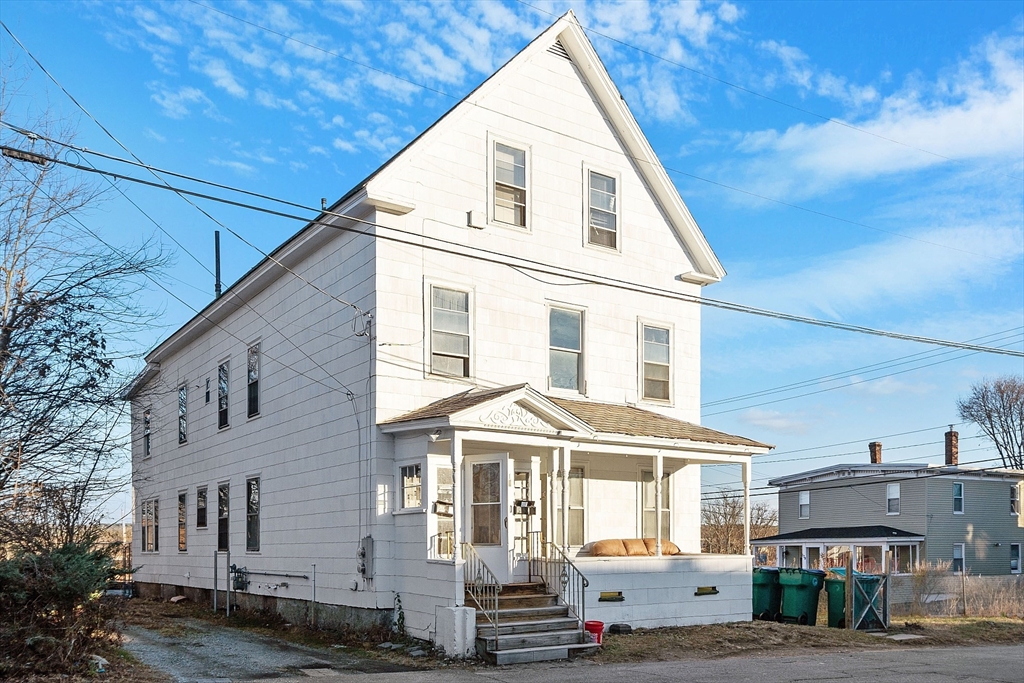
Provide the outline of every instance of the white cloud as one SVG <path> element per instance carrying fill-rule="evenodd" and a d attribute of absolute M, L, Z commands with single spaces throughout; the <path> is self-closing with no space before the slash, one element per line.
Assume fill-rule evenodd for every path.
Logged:
<path fill-rule="evenodd" d="M 211 59 L 206 59 L 201 55 L 194 53 L 191 58 L 195 62 L 194 68 L 209 77 L 215 86 L 238 98 L 243 99 L 247 97 L 248 92 L 239 82 L 223 60 L 217 58 Z"/>
<path fill-rule="evenodd" d="M 156 12 L 149 8 L 142 5 L 137 5 L 133 7 L 132 15 L 140 27 L 145 31 L 161 40 L 172 44 L 179 45 L 182 41 L 181 36 L 177 29 L 172 26 L 162 19 Z"/>
<path fill-rule="evenodd" d="M 854 375 L 849 378 L 849 385 L 856 390 L 873 395 L 914 394 L 927 394 L 938 389 L 936 385 L 925 382 L 909 382 L 891 377 L 883 377 L 875 379 Z"/>
<path fill-rule="evenodd" d="M 339 138 L 334 139 L 332 144 L 334 148 L 345 152 L 352 153 L 358 152 L 358 148 L 350 142 Z M 311 153 L 315 150 L 323 150 L 323 148 L 318 147 L 310 149 Z M 327 155 L 324 150 L 324 155 Z"/>
<path fill-rule="evenodd" d="M 810 428 L 810 423 L 798 413 L 785 413 L 773 410 L 767 410 L 759 408 L 752 408 L 740 413 L 738 417 L 741 422 L 754 426 L 777 432 L 800 434 L 804 433 Z"/>
<path fill-rule="evenodd" d="M 293 112 L 298 112 L 299 108 L 291 100 L 279 98 L 269 91 L 262 89 L 257 89 L 254 93 L 254 98 L 256 102 L 262 106 L 272 109 L 286 109 Z"/>
<path fill-rule="evenodd" d="M 143 134 L 148 138 L 160 143 L 166 143 L 166 137 L 158 133 L 151 128 L 148 127 L 143 130 Z"/>
<path fill-rule="evenodd" d="M 717 11 L 718 18 L 724 22 L 731 24 L 736 22 L 743 16 L 743 12 L 735 5 L 729 2 L 722 2 Z"/>
<path fill-rule="evenodd" d="M 161 107 L 163 115 L 171 118 L 180 119 L 190 115 L 192 105 L 203 105 L 204 113 L 212 118 L 220 118 L 212 102 L 200 89 L 189 86 L 179 86 L 175 91 L 159 84 L 150 84 L 151 89 L 158 90 L 150 98 Z"/>
<path fill-rule="evenodd" d="M 315 145 L 311 146 L 307 149 L 308 154 L 318 155 L 326 157 L 329 157 L 329 152 L 322 146 Z"/>
<path fill-rule="evenodd" d="M 255 167 L 238 161 L 230 160 L 224 160 L 217 158 L 212 158 L 207 161 L 212 165 L 230 169 L 243 176 L 253 176 L 256 172 Z"/>

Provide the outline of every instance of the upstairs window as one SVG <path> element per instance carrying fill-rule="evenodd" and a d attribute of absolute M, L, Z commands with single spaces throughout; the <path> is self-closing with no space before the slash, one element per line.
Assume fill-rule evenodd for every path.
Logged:
<path fill-rule="evenodd" d="M 953 482 L 953 514 L 964 514 L 964 486 L 962 482 Z"/>
<path fill-rule="evenodd" d="M 260 489 L 260 481 L 259 477 L 246 479 L 246 551 L 260 551 L 260 512 L 261 508 Z"/>
<path fill-rule="evenodd" d="M 431 287 L 431 373 L 463 377 L 470 377 L 470 340 L 469 293 L 438 287 Z"/>
<path fill-rule="evenodd" d="M 670 333 L 668 329 L 643 325 L 643 398 L 649 400 L 670 401 L 670 360 L 671 356 L 670 341 Z"/>
<path fill-rule="evenodd" d="M 148 458 L 151 454 L 151 408 L 146 408 L 143 413 L 143 456 Z"/>
<path fill-rule="evenodd" d="M 494 142 L 494 200 L 493 217 L 495 221 L 519 227 L 526 227 L 527 203 L 526 170 L 526 152 L 499 142 Z"/>
<path fill-rule="evenodd" d="M 1020 489 L 1018 485 L 1014 484 L 1010 486 L 1010 515 L 1020 515 Z"/>
<path fill-rule="evenodd" d="M 799 519 L 809 519 L 810 511 L 810 498 L 809 491 L 800 491 L 798 495 L 798 515 Z"/>
<path fill-rule="evenodd" d="M 549 314 L 549 379 L 551 388 L 575 390 L 583 393 L 583 357 L 582 352 L 583 312 L 557 308 L 551 308 Z"/>
<path fill-rule="evenodd" d="M 251 418 L 260 413 L 260 344 L 256 343 L 248 349 L 247 356 L 247 416 Z"/>
<path fill-rule="evenodd" d="M 188 389 L 187 385 L 182 385 L 178 391 L 178 440 L 179 444 L 183 444 L 187 442 L 187 427 L 188 421 L 187 412 L 188 404 L 187 399 L 188 393 Z"/>
<path fill-rule="evenodd" d="M 229 426 L 228 415 L 228 409 L 229 367 L 229 362 L 226 361 L 218 366 L 218 428 L 225 428 Z"/>
<path fill-rule="evenodd" d="M 186 520 L 187 510 L 187 493 L 178 493 L 178 506 L 177 510 L 178 518 L 178 550 L 182 552 L 187 551 L 187 524 Z"/>
<path fill-rule="evenodd" d="M 196 500 L 196 527 L 201 529 L 207 527 L 207 488 L 203 487 L 197 489 Z"/>
<path fill-rule="evenodd" d="M 887 507 L 887 515 L 900 515 L 900 483 L 891 483 L 886 485 Z"/>
<path fill-rule="evenodd" d="M 618 246 L 617 183 L 616 178 L 598 173 L 593 171 L 589 171 L 589 204 L 588 240 L 590 244 L 608 247 L 615 250 Z"/>
<path fill-rule="evenodd" d="M 406 466 L 401 467 L 401 509 L 417 509 L 422 508 L 422 488 L 421 465 L 417 464 Z"/>

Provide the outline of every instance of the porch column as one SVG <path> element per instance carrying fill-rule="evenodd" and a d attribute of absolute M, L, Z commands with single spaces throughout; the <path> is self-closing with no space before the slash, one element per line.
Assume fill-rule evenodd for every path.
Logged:
<path fill-rule="evenodd" d="M 654 458 L 654 471 L 653 473 L 656 517 L 655 522 L 655 538 L 656 542 L 655 551 L 655 556 L 659 557 L 662 556 L 662 528 L 661 524 L 662 512 L 662 497 L 663 457 L 659 452 Z"/>
<path fill-rule="evenodd" d="M 450 441 L 451 461 L 453 476 L 452 494 L 454 537 L 453 562 L 457 563 L 461 558 L 461 543 L 464 539 L 463 526 L 464 515 L 462 509 L 462 483 L 461 479 L 463 460 L 462 438 L 459 432 L 453 430 Z M 461 599 L 457 597 L 457 604 L 461 605 Z"/>
<path fill-rule="evenodd" d="M 569 472 L 571 465 L 571 451 L 569 447 L 565 446 L 560 449 L 562 455 L 561 474 L 561 496 L 562 506 L 561 504 L 562 546 L 563 552 L 568 553 L 569 513 Z"/>
<path fill-rule="evenodd" d="M 750 491 L 751 469 L 752 465 L 750 457 L 741 464 L 744 496 L 743 501 L 744 541 L 744 551 L 748 554 L 752 554 L 752 550 L 750 546 Z"/>
<path fill-rule="evenodd" d="M 557 512 L 556 495 L 560 495 L 556 483 L 560 466 L 560 452 L 558 448 L 551 448 L 548 459 L 548 474 L 546 484 L 546 512 L 544 521 L 545 529 L 545 540 L 554 544 L 556 536 Z"/>

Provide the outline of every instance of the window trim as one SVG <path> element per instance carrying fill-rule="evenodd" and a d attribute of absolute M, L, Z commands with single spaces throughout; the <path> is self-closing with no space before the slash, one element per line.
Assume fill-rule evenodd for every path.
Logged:
<path fill-rule="evenodd" d="M 953 549 L 951 559 L 951 570 L 956 574 L 960 574 L 966 572 L 966 543 L 962 542 L 952 543 Z M 959 547 L 961 556 L 960 558 L 961 566 L 958 571 L 955 566 L 956 559 L 956 551 Z"/>
<path fill-rule="evenodd" d="M 257 339 L 246 346 L 246 408 L 247 420 L 258 418 L 262 413 L 262 391 L 263 387 L 262 376 L 262 354 L 261 339 Z M 256 411 L 252 413 L 252 399 L 251 394 L 253 383 L 250 378 L 249 361 L 249 356 L 255 348 L 256 356 Z"/>
<path fill-rule="evenodd" d="M 806 490 L 802 490 L 798 491 L 798 519 L 802 520 L 806 520 L 810 518 L 810 489 Z M 804 516 L 802 508 L 806 505 L 807 509 L 807 514 Z M 803 504 L 802 499 L 806 497 L 807 502 Z"/>
<path fill-rule="evenodd" d="M 396 494 L 398 498 L 397 503 L 394 507 L 394 514 L 413 513 L 419 513 L 426 512 L 426 506 L 424 502 L 424 491 L 427 490 L 427 478 L 426 476 L 427 468 L 422 461 L 415 461 L 397 465 L 398 472 L 396 479 L 398 483 Z M 405 506 L 405 470 L 408 468 L 417 468 L 419 477 L 419 485 L 420 493 L 418 506 Z"/>
<path fill-rule="evenodd" d="M 179 553 L 187 552 L 187 510 L 188 500 L 187 491 L 179 491 L 177 497 L 177 543 Z"/>
<path fill-rule="evenodd" d="M 583 306 L 554 301 L 547 301 L 545 308 L 546 367 L 546 385 L 551 392 L 568 396 L 587 396 L 587 377 L 588 365 L 587 358 L 588 342 L 587 338 L 588 316 L 588 309 Z M 551 369 L 551 349 L 570 351 L 559 347 L 551 347 L 551 313 L 554 309 L 574 312 L 580 314 L 580 351 L 578 387 L 574 389 L 556 387 L 552 384 Z"/>
<path fill-rule="evenodd" d="M 675 372 L 674 353 L 675 329 L 673 324 L 656 321 L 642 317 L 638 317 L 637 326 L 638 364 L 638 398 L 640 402 L 649 403 L 662 406 L 674 406 L 676 394 L 674 390 Z M 667 330 L 669 334 L 669 342 L 668 346 L 669 356 L 669 376 L 668 381 L 669 399 L 648 398 L 645 394 L 645 340 L 644 331 L 645 327 Z"/>
<path fill-rule="evenodd" d="M 1018 574 L 1022 573 L 1022 564 L 1024 564 L 1024 557 L 1022 557 L 1022 544 L 1018 542 L 1019 543 L 1010 543 L 1010 557 L 1011 561 L 1010 574 Z M 1015 546 L 1017 549 L 1017 567 L 1015 570 L 1012 565 L 1013 557 L 1013 550 Z"/>
<path fill-rule="evenodd" d="M 585 162 L 582 167 L 582 233 L 583 246 L 588 249 L 593 249 L 606 254 L 621 254 L 623 241 L 622 206 L 622 178 L 621 173 Z M 615 180 L 616 190 L 616 209 L 615 213 L 616 225 L 616 243 L 614 247 L 610 247 L 590 241 L 590 185 L 591 173 L 595 173 Z"/>
<path fill-rule="evenodd" d="M 262 520 L 262 478 L 260 474 L 256 474 L 245 478 L 245 551 L 248 553 L 257 553 L 261 551 Z M 257 499 L 255 514 L 251 511 L 250 488 L 250 483 L 256 481 Z M 250 535 L 250 524 L 254 515 L 256 522 L 255 547 L 252 543 Z"/>
<path fill-rule="evenodd" d="M 487 147 L 486 155 L 487 195 L 487 220 L 488 226 L 498 227 L 522 232 L 531 233 L 533 224 L 532 217 L 533 196 L 532 179 L 532 146 L 488 131 L 486 143 Z M 496 181 L 495 167 L 497 143 L 525 152 L 525 188 L 526 198 L 524 216 L 525 226 L 520 226 L 499 221 L 495 217 L 495 210 L 494 205 L 496 197 L 495 188 Z"/>
<path fill-rule="evenodd" d="M 957 515 L 961 515 L 965 513 L 965 489 L 964 482 L 960 481 L 954 481 L 952 484 L 952 514 Z M 960 510 L 956 510 L 958 498 L 960 503 Z M 957 497 L 957 488 L 958 484 L 960 488 L 960 495 Z"/>
<path fill-rule="evenodd" d="M 217 405 L 217 423 L 218 431 L 230 428 L 230 381 L 231 375 L 230 358 L 226 358 L 218 363 L 217 370 L 217 375 L 218 379 L 217 386 L 218 392 L 217 396 L 218 400 Z M 224 392 L 224 399 L 225 405 L 223 410 L 220 405 L 221 399 L 220 372 L 222 367 L 226 368 L 226 375 Z M 222 409 L 225 414 L 222 423 L 221 416 Z"/>
<path fill-rule="evenodd" d="M 463 284 L 431 278 L 424 281 L 424 347 L 425 351 L 424 364 L 424 376 L 449 381 L 473 382 L 475 377 L 476 345 L 475 287 Z M 464 376 L 444 374 L 433 370 L 433 294 L 434 288 L 444 289 L 464 293 L 468 296 L 467 304 L 469 320 L 468 330 L 469 344 L 468 375 Z"/>
<path fill-rule="evenodd" d="M 667 495 L 670 507 L 662 509 L 662 513 L 668 513 L 668 519 L 669 533 L 668 537 L 662 536 L 662 541 L 671 540 L 674 529 L 674 518 L 672 502 L 673 502 L 672 479 L 673 470 L 663 466 L 662 475 L 663 496 Z M 638 466 L 637 477 L 638 492 L 637 501 L 638 512 L 637 525 L 638 538 L 645 538 L 643 531 L 643 515 L 645 511 L 643 496 L 644 483 L 643 478 L 644 473 L 650 472 L 653 478 L 654 470 L 653 466 L 642 464 Z M 656 513 L 657 507 L 652 508 Z M 656 538 L 656 535 L 648 537 Z"/>
<path fill-rule="evenodd" d="M 196 488 L 196 529 L 207 529 L 208 527 L 209 499 L 207 486 L 201 486 Z M 204 512 L 203 517 L 203 523 L 200 525 L 199 508 L 199 501 L 201 497 L 203 501 L 203 508 Z"/>
<path fill-rule="evenodd" d="M 1012 516 L 1019 517 L 1021 506 L 1021 485 L 1017 483 L 1010 484 L 1010 515 Z"/>
<path fill-rule="evenodd" d="M 177 391 L 178 417 L 178 446 L 188 444 L 188 381 L 180 384 Z"/>
<path fill-rule="evenodd" d="M 901 487 L 900 482 L 887 482 L 885 491 L 886 495 L 886 516 L 897 516 L 901 514 Z M 894 512 L 890 510 L 889 502 L 895 499 L 897 508 Z M 897 494 L 895 497 L 890 496 L 890 489 L 895 485 Z"/>

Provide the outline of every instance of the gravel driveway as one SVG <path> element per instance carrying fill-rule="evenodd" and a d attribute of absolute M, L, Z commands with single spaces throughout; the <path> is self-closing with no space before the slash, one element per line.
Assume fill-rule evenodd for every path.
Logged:
<path fill-rule="evenodd" d="M 178 683 L 249 680 L 297 676 L 314 676 L 335 673 L 378 673 L 410 671 L 409 668 L 359 657 L 346 652 L 344 648 L 316 649 L 230 627 L 222 626 L 191 618 L 176 618 L 171 627 L 159 631 L 132 625 L 124 628 L 125 639 L 124 647 L 142 662 L 169 675 Z"/>

